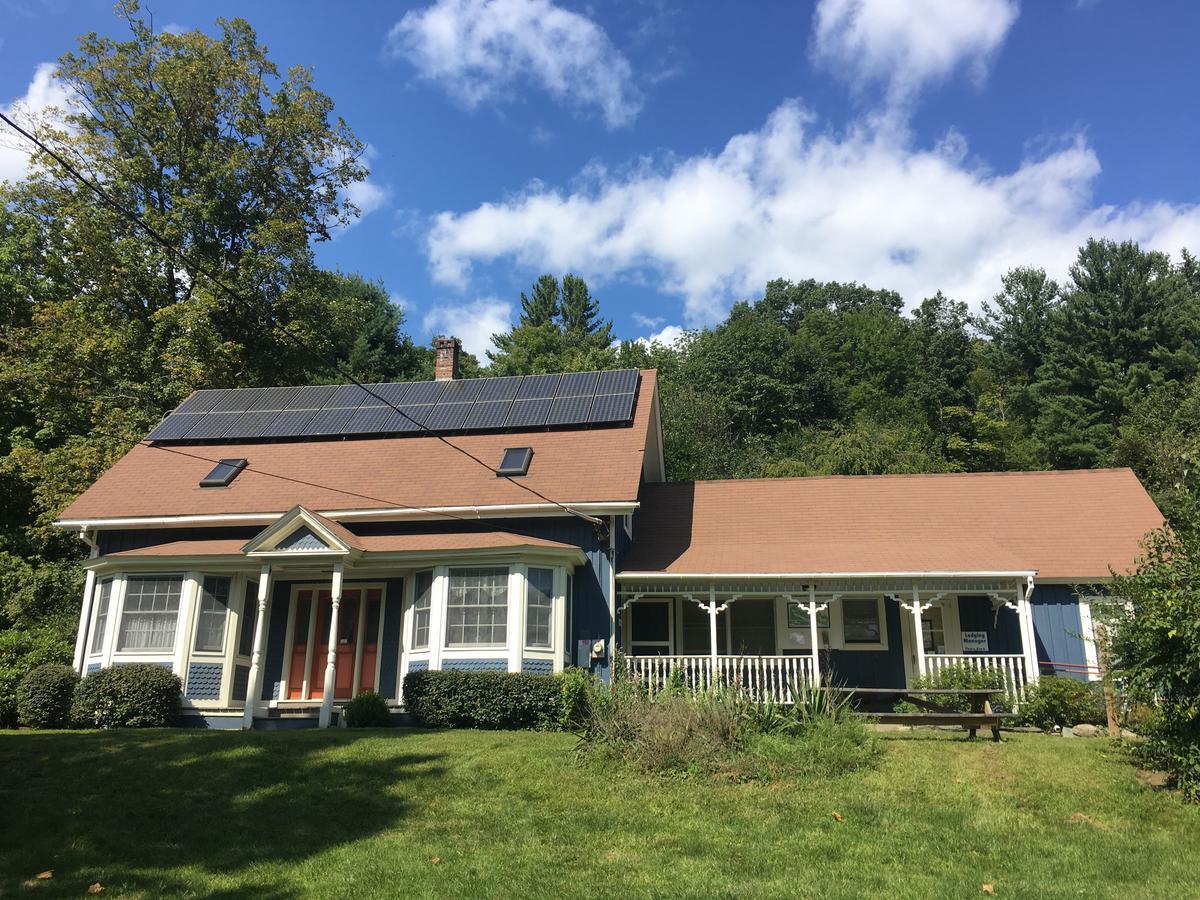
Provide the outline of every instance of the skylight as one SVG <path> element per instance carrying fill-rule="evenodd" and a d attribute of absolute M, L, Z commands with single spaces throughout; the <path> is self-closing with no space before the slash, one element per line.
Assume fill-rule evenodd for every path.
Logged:
<path fill-rule="evenodd" d="M 243 458 L 230 458 L 219 460 L 216 466 L 198 483 L 201 488 L 221 487 L 228 486 L 247 465 L 247 460 Z"/>
<path fill-rule="evenodd" d="M 507 448 L 504 452 L 500 465 L 496 470 L 498 476 L 522 476 L 527 474 L 532 455 L 532 447 L 517 447 L 515 448 Z"/>

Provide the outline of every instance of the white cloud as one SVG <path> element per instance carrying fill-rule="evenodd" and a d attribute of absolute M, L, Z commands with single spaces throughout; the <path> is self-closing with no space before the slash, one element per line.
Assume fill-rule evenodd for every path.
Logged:
<path fill-rule="evenodd" d="M 390 196 L 390 190 L 373 182 L 368 179 L 349 185 L 346 189 L 347 198 L 360 210 L 360 219 L 376 211 L 386 203 Z"/>
<path fill-rule="evenodd" d="M 484 297 L 462 305 L 446 304 L 434 306 L 424 316 L 423 323 L 428 333 L 451 335 L 460 338 L 465 350 L 484 361 L 486 351 L 492 347 L 491 335 L 506 331 L 511 327 L 513 315 L 513 305 L 494 297 Z"/>
<path fill-rule="evenodd" d="M 645 328 L 653 329 L 659 327 L 665 319 L 660 316 L 651 317 L 638 312 L 633 312 L 632 317 L 636 323 Z"/>
<path fill-rule="evenodd" d="M 683 298 L 686 323 L 695 327 L 719 320 L 735 298 L 759 296 L 767 280 L 778 277 L 854 281 L 897 290 L 912 304 L 940 289 L 975 306 L 998 290 L 1000 276 L 1013 265 L 1042 265 L 1058 277 L 1064 274 L 1080 244 L 1090 236 L 1109 236 L 1175 252 L 1185 245 L 1200 250 L 1200 208 L 1163 202 L 1116 206 L 1096 204 L 1091 194 L 1101 163 L 1083 137 L 1075 136 L 1003 173 L 975 166 L 962 136 L 954 132 L 931 147 L 914 146 L 909 131 L 871 120 L 840 134 L 816 131 L 813 117 L 798 102 L 785 102 L 758 131 L 734 136 L 720 152 L 612 174 L 563 190 L 536 184 L 514 197 L 461 213 L 443 212 L 436 216 L 426 242 L 431 271 L 437 282 L 466 287 L 473 263 L 511 262 L 524 272 L 575 271 L 586 277 L 636 279 Z"/>
<path fill-rule="evenodd" d="M 431 6 L 409 12 L 389 31 L 386 48 L 392 56 L 406 58 L 423 78 L 435 82 L 468 107 L 510 98 L 519 84 L 530 81 L 559 101 L 575 107 L 597 110 L 611 129 L 629 124 L 636 118 L 642 103 L 628 59 L 613 46 L 605 31 L 588 17 L 564 9 L 547 0 L 439 0 Z"/>
<path fill-rule="evenodd" d="M 1020 11 L 1015 0 L 819 0 L 814 16 L 813 59 L 860 87 L 879 81 L 886 84 L 890 101 L 899 102 L 909 100 L 927 83 L 940 80 L 965 65 L 976 79 L 983 79 L 992 56 L 998 50 Z"/>
<path fill-rule="evenodd" d="M 7 106 L 0 106 L 4 113 L 28 130 L 33 130 L 32 126 L 47 115 L 50 108 L 66 109 L 70 103 L 66 87 L 53 76 L 55 65 L 47 62 L 38 65 L 24 95 L 15 99 Z M 15 181 L 25 176 L 29 163 L 31 146 L 27 140 L 11 131 L 7 126 L 0 126 L 0 181 Z"/>
<path fill-rule="evenodd" d="M 683 337 L 687 330 L 682 327 L 675 325 L 668 325 L 647 337 L 638 338 L 636 342 L 648 347 L 658 343 L 669 347 L 674 345 L 679 339 Z"/>

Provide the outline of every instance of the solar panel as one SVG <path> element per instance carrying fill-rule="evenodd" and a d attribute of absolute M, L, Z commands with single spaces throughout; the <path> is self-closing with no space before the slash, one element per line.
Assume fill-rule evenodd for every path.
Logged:
<path fill-rule="evenodd" d="M 439 400 L 448 382 L 444 381 L 434 381 L 430 382 L 419 382 L 410 384 L 410 388 L 404 399 L 406 404 L 433 404 Z"/>
<path fill-rule="evenodd" d="M 477 401 L 473 405 L 463 425 L 464 429 L 490 429 L 503 427 L 513 402 L 509 400 L 487 402 Z"/>
<path fill-rule="evenodd" d="M 281 414 L 279 410 L 271 409 L 267 410 L 254 410 L 240 414 L 233 422 L 227 432 L 230 437 L 243 438 L 262 436 L 269 428 L 274 419 Z"/>
<path fill-rule="evenodd" d="M 174 413 L 166 417 L 148 436 L 148 440 L 175 440 L 184 438 L 189 430 L 205 418 L 205 414 Z"/>
<path fill-rule="evenodd" d="M 221 397 L 225 391 L 221 389 L 207 389 L 197 391 L 187 398 L 180 406 L 175 409 L 175 414 L 187 413 L 187 414 L 208 412 Z"/>
<path fill-rule="evenodd" d="M 289 410 L 278 413 L 268 424 L 263 427 L 258 437 L 294 437 L 304 434 L 304 428 L 308 421 L 317 414 L 318 410 L 310 409 Z"/>
<path fill-rule="evenodd" d="M 460 430 L 473 404 L 467 403 L 441 403 L 435 407 L 424 423 L 429 428 L 436 431 L 443 430 Z"/>
<path fill-rule="evenodd" d="M 590 394 L 586 396 L 566 397 L 559 397 L 553 401 L 545 425 L 564 425 L 585 424 L 589 422 L 588 414 L 594 400 Z"/>
<path fill-rule="evenodd" d="M 554 396 L 561 376 L 557 374 L 525 376 L 522 381 L 516 399 L 523 400 L 542 398 L 550 398 Z"/>
<path fill-rule="evenodd" d="M 343 433 L 344 427 L 353 417 L 357 411 L 357 407 L 345 407 L 341 408 L 327 408 L 318 412 L 307 421 L 299 434 L 307 436 L 339 434 Z"/>
<path fill-rule="evenodd" d="M 612 370 L 599 373 L 596 392 L 598 395 L 611 394 L 631 393 L 635 391 L 639 373 L 638 369 L 627 369 L 623 370 Z"/>
<path fill-rule="evenodd" d="M 442 431 L 509 429 L 625 422 L 631 417 L 640 373 L 635 369 L 624 370 L 366 385 L 316 385 L 272 388 L 210 389 L 195 392 L 151 432 L 148 439 L 167 441 L 234 440 L 348 434 L 412 434 L 425 430 Z"/>
<path fill-rule="evenodd" d="M 563 374 L 556 397 L 578 397 L 585 396 L 589 397 L 594 396 L 598 373 L 592 372 Z"/>
<path fill-rule="evenodd" d="M 439 403 L 443 404 L 458 403 L 469 403 L 475 400 L 480 390 L 480 381 L 473 379 L 447 381 L 444 391 L 440 397 Z"/>
<path fill-rule="evenodd" d="M 631 415 L 635 395 L 631 393 L 625 394 L 600 395 L 595 398 L 588 421 L 592 423 L 627 421 Z"/>
<path fill-rule="evenodd" d="M 540 427 L 544 424 L 550 408 L 551 401 L 547 399 L 538 399 L 534 400 L 515 400 L 505 425 L 509 428 L 522 427 Z"/>
<path fill-rule="evenodd" d="M 480 391 L 476 399 L 477 403 L 488 401 L 507 401 L 515 398 L 522 381 L 522 376 L 507 376 L 503 377 L 479 379 Z"/>

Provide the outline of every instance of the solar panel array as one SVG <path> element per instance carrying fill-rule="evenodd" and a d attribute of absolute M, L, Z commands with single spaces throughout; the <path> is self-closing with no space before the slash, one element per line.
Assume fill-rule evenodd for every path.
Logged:
<path fill-rule="evenodd" d="M 367 385 L 371 393 L 355 385 L 199 390 L 189 397 L 147 436 L 152 441 L 250 440 L 305 437 L 503 430 L 532 430 L 548 427 L 617 424 L 631 420 L 639 375 L 636 369 L 608 371 Z"/>

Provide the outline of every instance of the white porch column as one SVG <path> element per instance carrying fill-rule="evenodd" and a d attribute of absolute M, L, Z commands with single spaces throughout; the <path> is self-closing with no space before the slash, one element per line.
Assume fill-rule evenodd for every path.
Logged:
<path fill-rule="evenodd" d="M 818 611 L 815 592 L 815 584 L 810 584 L 808 608 L 809 617 L 813 684 L 819 686 L 821 682 L 819 651 L 819 634 L 817 617 Z"/>
<path fill-rule="evenodd" d="M 261 695 L 262 677 L 262 668 L 261 661 L 267 623 L 267 609 L 270 586 L 270 578 L 271 572 L 269 564 L 263 564 L 261 568 L 257 594 L 257 613 L 246 697 L 244 707 L 242 729 L 252 729 L 255 707 Z M 247 612 L 243 608 L 243 615 Z"/>
<path fill-rule="evenodd" d="M 339 609 L 342 591 L 343 564 L 337 561 L 333 567 L 331 590 L 331 613 L 327 661 L 318 725 L 321 729 L 328 727 L 331 721 L 335 684 Z"/>
<path fill-rule="evenodd" d="M 91 618 L 96 581 L 95 572 L 89 569 L 86 574 L 80 617 L 73 659 L 73 666 L 76 672 L 83 676 L 83 666 L 86 649 L 87 634 Z"/>
<path fill-rule="evenodd" d="M 1019 583 L 1017 591 L 1017 609 L 1024 656 L 1027 681 L 1032 684 L 1037 683 L 1040 677 L 1036 645 L 1036 633 L 1033 622 L 1032 611 L 1029 597 L 1033 590 L 1032 577 Z"/>
<path fill-rule="evenodd" d="M 708 610 L 710 619 L 710 658 L 714 680 L 716 675 L 718 662 L 717 661 L 718 654 L 717 645 L 717 608 L 715 596 L 715 586 L 710 585 Z"/>
<path fill-rule="evenodd" d="M 914 621 L 915 639 L 918 673 L 923 678 L 926 674 L 926 662 L 923 637 L 922 614 L 922 608 L 918 586 L 914 583 L 912 591 L 912 610 Z"/>

